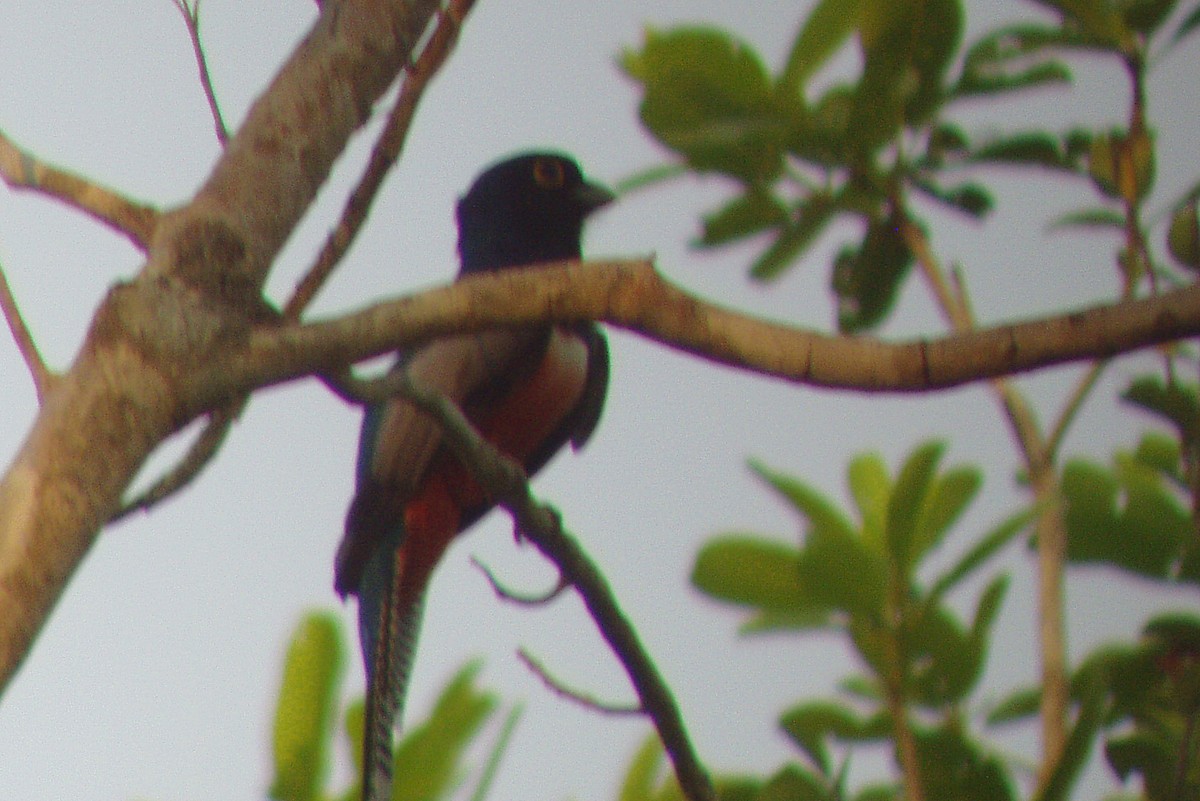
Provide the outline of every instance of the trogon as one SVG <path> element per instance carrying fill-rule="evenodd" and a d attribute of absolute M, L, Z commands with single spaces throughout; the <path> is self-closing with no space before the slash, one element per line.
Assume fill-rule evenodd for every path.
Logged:
<path fill-rule="evenodd" d="M 347 512 L 344 537 L 336 557 L 335 588 L 341 595 L 356 594 L 368 688 L 364 729 L 362 798 L 367 801 L 391 799 L 392 729 L 401 710 L 418 629 L 425 588 L 438 561 L 453 538 L 474 523 L 494 505 L 442 441 L 440 424 L 400 397 L 366 410 L 359 447 L 356 493 Z M 475 334 L 447 337 L 399 354 L 393 370 L 405 371 L 420 385 L 435 390 L 459 406 L 477 431 L 533 475 L 568 441 L 577 449 L 586 442 L 598 422 L 607 388 L 609 367 L 607 342 L 595 324 L 576 323 L 487 330 Z M 459 276 L 581 257 L 581 230 L 588 215 L 614 198 L 607 189 L 585 180 L 574 160 L 556 153 L 528 153 L 498 163 L 481 174 L 457 205 Z"/>

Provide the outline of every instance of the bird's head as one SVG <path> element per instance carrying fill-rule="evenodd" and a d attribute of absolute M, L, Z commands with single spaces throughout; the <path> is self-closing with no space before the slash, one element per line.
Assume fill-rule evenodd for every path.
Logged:
<path fill-rule="evenodd" d="M 529 153 L 512 157 L 489 168 L 478 177 L 456 207 L 459 237 L 458 247 L 462 262 L 461 274 L 559 260 L 578 259 L 583 222 L 589 214 L 614 199 L 613 193 L 599 184 L 587 182 L 573 159 L 556 153 Z"/>

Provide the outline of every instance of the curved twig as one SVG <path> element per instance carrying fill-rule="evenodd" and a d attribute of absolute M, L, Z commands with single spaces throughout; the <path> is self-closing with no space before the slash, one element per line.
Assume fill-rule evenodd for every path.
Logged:
<path fill-rule="evenodd" d="M 559 696 L 572 701 L 588 709 L 608 715 L 622 716 L 646 714 L 641 706 L 605 702 L 581 691 L 569 687 L 549 673 L 548 669 L 525 648 L 518 648 L 517 657 L 542 681 L 545 686 Z"/>
<path fill-rule="evenodd" d="M 560 596 L 569 585 L 561 575 L 553 588 L 547 592 L 535 595 L 521 594 L 515 592 L 502 585 L 492 571 L 473 555 L 470 559 L 471 564 L 482 573 L 497 596 L 503 600 L 524 606 L 539 606 L 548 604 Z"/>

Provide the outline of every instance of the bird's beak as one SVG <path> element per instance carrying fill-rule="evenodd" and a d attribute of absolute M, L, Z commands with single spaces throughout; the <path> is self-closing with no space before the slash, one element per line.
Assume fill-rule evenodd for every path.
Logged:
<path fill-rule="evenodd" d="M 586 215 L 610 203 L 616 199 L 616 195 L 605 186 L 595 183 L 584 182 L 580 185 L 575 194 L 575 198 Z"/>

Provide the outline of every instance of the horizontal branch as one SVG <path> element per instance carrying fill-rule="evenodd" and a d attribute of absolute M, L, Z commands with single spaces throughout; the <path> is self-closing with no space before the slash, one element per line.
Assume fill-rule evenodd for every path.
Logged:
<path fill-rule="evenodd" d="M 802 384 L 869 392 L 907 392 L 936 390 L 1076 360 L 1104 357 L 1200 333 L 1200 288 L 1191 286 L 1144 300 L 1116 303 L 1061 315 L 935 338 L 889 343 L 874 338 L 833 336 L 769 321 L 705 302 L 665 280 L 648 261 L 566 263 L 471 277 L 452 285 L 378 304 L 336 320 L 254 329 L 240 348 L 193 376 L 197 400 L 208 392 L 244 391 L 320 372 L 445 334 L 542 321 L 603 320 L 705 359 Z"/>

